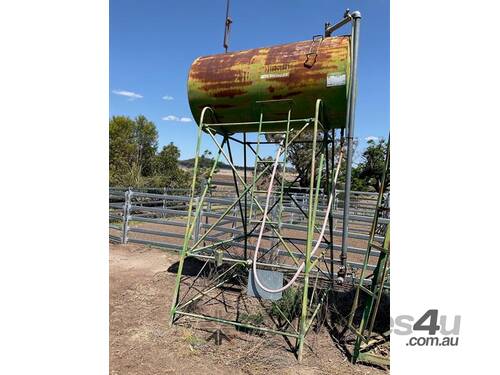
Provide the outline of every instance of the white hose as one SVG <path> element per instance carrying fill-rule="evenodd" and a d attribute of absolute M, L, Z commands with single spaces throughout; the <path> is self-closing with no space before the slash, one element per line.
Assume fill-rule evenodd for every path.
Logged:
<path fill-rule="evenodd" d="M 264 291 L 271 293 L 277 293 L 288 289 L 296 280 L 305 266 L 305 261 L 301 264 L 292 278 L 285 286 L 277 289 L 270 289 L 263 285 L 259 279 L 257 273 L 257 257 L 267 217 L 267 213 L 274 180 L 281 151 L 281 145 L 280 143 L 273 166 L 272 174 L 267 193 L 265 208 L 263 214 L 262 222 L 254 253 L 253 262 L 253 275 L 256 282 Z M 334 189 L 332 189 L 320 235 L 316 244 L 310 255 L 313 256 L 321 244 L 328 221 L 330 211 L 333 201 L 333 193 Z M 344 149 L 341 147 L 339 159 L 335 173 L 333 182 L 333 186 L 335 186 L 337 181 Z"/>

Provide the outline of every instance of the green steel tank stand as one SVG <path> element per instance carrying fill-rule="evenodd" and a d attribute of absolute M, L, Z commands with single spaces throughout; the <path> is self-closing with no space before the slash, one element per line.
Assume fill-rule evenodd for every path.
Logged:
<path fill-rule="evenodd" d="M 318 319 L 336 280 L 335 265 L 339 272 L 346 271 L 350 182 L 352 163 L 360 13 L 347 11 L 341 21 L 334 25 L 325 25 L 325 36 L 308 41 L 238 52 L 202 57 L 195 60 L 189 73 L 188 93 L 191 110 L 198 123 L 196 150 L 185 234 L 179 260 L 170 312 L 170 325 L 183 318 L 227 324 L 248 332 L 261 332 L 295 338 L 296 357 L 302 362 L 306 335 Z M 294 317 L 281 310 L 276 299 L 270 304 L 259 296 L 247 298 L 241 281 L 247 271 L 250 279 L 253 260 L 250 254 L 257 251 L 251 242 L 269 212 L 273 219 L 265 223 L 266 239 L 272 247 L 258 251 L 256 264 L 260 271 L 267 270 L 273 273 L 294 273 L 295 289 L 299 307 Z M 325 191 L 327 195 L 335 192 L 334 159 L 335 129 L 346 129 L 346 174 L 342 242 L 340 261 L 333 257 L 333 214 L 328 215 L 329 235 L 317 236 L 322 233 L 317 221 L 317 214 Z M 207 203 L 212 204 L 217 200 L 209 196 L 217 166 L 221 158 L 230 166 L 234 183 L 235 200 L 219 209 L 220 213 L 200 230 L 200 218 Z M 288 152 L 292 144 L 309 143 L 311 147 L 306 209 L 293 197 L 293 187 L 299 176 L 292 181 L 286 181 Z M 218 151 L 201 192 L 197 188 L 201 145 L 204 134 L 212 140 Z M 285 199 L 293 204 L 305 220 L 306 239 L 296 238 L 285 230 L 284 219 L 288 214 L 284 208 Z M 282 323 L 255 318 L 241 319 L 239 305 L 257 301 L 265 312 L 272 309 Z M 258 185 L 268 175 L 274 176 L 278 163 L 284 175 L 276 177 L 272 206 L 267 212 L 263 206 Z M 244 164 L 243 177 L 233 161 L 231 145 L 243 146 Z M 203 263 L 196 276 L 185 276 L 187 257 L 197 259 Z M 276 161 L 271 163 L 264 158 L 263 145 L 273 144 L 279 147 Z M 223 305 L 228 317 L 201 311 L 208 302 Z M 332 32 L 349 23 L 353 26 L 351 36 L 332 37 Z M 247 178 L 247 151 L 255 155 L 254 170 L 251 183 Z M 236 300 L 227 302 L 224 289 L 240 290 L 231 294 Z M 310 141 L 302 139 L 307 131 L 313 135 Z M 250 141 L 246 136 L 254 133 L 258 141 Z M 221 239 L 220 230 L 231 235 Z M 230 231 L 224 226 L 233 222 Z M 320 239 L 324 244 L 323 248 L 318 248 Z M 211 277 L 204 277 L 209 268 Z M 320 249 L 318 256 L 312 253 Z M 329 251 L 330 259 L 324 258 Z M 265 258 L 268 252 L 274 255 Z"/>
<path fill-rule="evenodd" d="M 310 183 L 307 215 L 308 225 L 305 254 L 305 266 L 301 276 L 300 291 L 301 299 L 300 316 L 297 327 L 289 321 L 285 328 L 271 328 L 193 312 L 189 307 L 200 301 L 211 292 L 229 282 L 237 269 L 246 270 L 251 264 L 247 256 L 237 257 L 226 248 L 227 257 L 223 256 L 221 260 L 232 265 L 219 275 L 211 284 L 186 300 L 180 298 L 183 272 L 185 259 L 190 256 L 216 263 L 217 251 L 225 242 L 229 244 L 250 237 L 255 229 L 251 230 L 245 229 L 249 226 L 250 218 L 260 216 L 264 210 L 257 196 L 256 185 L 272 166 L 268 163 L 259 173 L 255 167 L 256 172 L 251 183 L 244 180 L 238 172 L 228 151 L 224 149 L 225 144 L 230 150 L 229 143 L 235 139 L 225 134 L 221 143 L 217 139 L 217 124 L 205 125 L 205 118 L 212 110 L 208 107 L 203 110 L 199 128 L 190 201 L 188 208 L 188 216 L 184 241 L 180 256 L 170 316 L 170 324 L 174 323 L 176 317 L 186 316 L 231 325 L 253 331 L 261 331 L 296 338 L 296 344 L 299 360 L 301 360 L 305 336 L 313 324 L 328 292 L 317 287 L 320 278 L 327 279 L 332 272 L 326 272 L 319 262 L 320 256 L 312 258 L 311 254 L 314 232 L 320 231 L 315 221 L 321 192 L 322 181 L 330 182 L 322 178 L 326 148 L 334 142 L 333 137 L 328 138 L 322 143 L 317 142 L 317 137 L 313 137 L 310 173 Z M 243 189 L 235 199 L 197 240 L 192 239 L 195 226 L 210 189 L 214 173 L 221 156 L 226 159 Z M 294 251 L 294 239 L 281 234 L 279 230 L 284 213 L 283 198 L 289 194 L 284 176 L 279 183 L 276 202 L 278 209 L 277 222 L 270 225 L 276 240 L 285 250 L 287 259 L 293 262 L 270 263 L 262 262 L 258 266 L 278 270 L 296 270 L 299 262 L 297 251 Z M 321 99 L 316 102 L 316 112 L 314 117 L 292 121 L 289 111 L 287 118 L 285 131 L 274 131 L 273 134 L 281 135 L 285 141 L 282 153 L 284 163 L 288 147 L 293 143 L 300 142 L 300 135 L 309 130 L 316 134 L 320 131 Z M 250 212 L 248 216 L 244 215 L 238 218 L 244 225 L 240 238 L 234 237 L 207 245 L 203 243 L 223 220 L 231 215 L 232 209 L 239 204 L 244 204 L 245 198 L 252 202 L 240 209 L 239 213 Z M 203 133 L 207 133 L 217 146 L 218 151 L 201 195 L 197 196 L 196 182 L 199 171 L 200 144 Z M 255 156 L 255 165 L 265 161 L 258 153 L 261 136 L 264 132 L 257 133 L 257 144 Z M 311 269 L 315 271 L 313 294 L 309 293 Z M 260 114 L 259 129 L 263 129 L 264 115 Z M 316 156 L 320 152 L 319 166 L 316 166 Z M 289 319 L 284 313 L 280 312 L 284 320 Z M 252 147 L 250 142 L 243 147 Z M 331 242 L 325 251 L 331 249 Z M 244 249 L 245 255 L 249 249 Z"/>

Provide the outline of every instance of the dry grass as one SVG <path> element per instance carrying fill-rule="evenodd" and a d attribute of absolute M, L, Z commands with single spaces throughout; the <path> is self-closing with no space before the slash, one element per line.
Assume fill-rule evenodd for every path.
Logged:
<path fill-rule="evenodd" d="M 249 335 L 228 326 L 207 323 L 192 325 L 185 323 L 168 327 L 168 316 L 175 275 L 165 271 L 177 261 L 177 254 L 133 245 L 110 245 L 110 374 L 117 374 L 265 374 L 269 373 L 286 374 L 387 374 L 384 370 L 349 363 L 343 353 L 335 345 L 328 333 L 324 330 L 317 334 L 308 335 L 303 365 L 299 365 L 282 337 L 273 335 Z M 209 338 L 214 330 L 221 328 L 231 341 L 223 340 L 222 345 L 218 346 Z"/>

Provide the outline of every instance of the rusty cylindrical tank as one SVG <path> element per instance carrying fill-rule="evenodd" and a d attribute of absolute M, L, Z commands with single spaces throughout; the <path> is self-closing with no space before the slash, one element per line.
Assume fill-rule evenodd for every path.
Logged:
<path fill-rule="evenodd" d="M 261 110 L 264 114 L 264 121 L 275 120 L 286 120 L 288 111 L 291 105 L 293 119 L 313 117 L 315 112 L 315 103 L 318 98 L 323 99 L 323 124 L 329 128 L 344 128 L 347 109 L 347 91 L 350 69 L 350 36 L 339 36 L 293 43 L 264 48 L 200 57 L 194 61 L 189 72 L 188 85 L 188 95 L 190 107 L 195 120 L 199 123 L 202 109 L 206 106 L 214 108 L 217 123 L 258 122 Z M 258 125 L 228 125 L 225 129 L 231 133 L 257 131 Z M 286 129 L 286 124 L 272 125 L 272 129 Z M 207 118 L 205 123 L 212 123 L 211 119 Z"/>

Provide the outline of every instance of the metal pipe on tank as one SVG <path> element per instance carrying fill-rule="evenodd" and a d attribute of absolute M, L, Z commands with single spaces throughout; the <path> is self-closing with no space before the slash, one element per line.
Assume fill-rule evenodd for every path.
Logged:
<path fill-rule="evenodd" d="M 349 215 L 350 197 L 351 185 L 352 165 L 353 145 L 355 110 L 357 83 L 357 62 L 358 56 L 359 34 L 361 14 L 358 10 L 349 14 L 352 18 L 352 59 L 351 76 L 347 114 L 347 148 L 346 175 L 344 193 L 345 194 L 344 201 L 343 217 L 342 240 L 341 260 L 343 272 L 339 272 L 339 277 L 343 277 L 347 270 L 347 250 L 349 234 Z M 344 280 L 342 278 L 339 282 Z"/>
<path fill-rule="evenodd" d="M 344 19 L 333 25 L 327 24 L 325 28 L 325 37 L 330 37 L 334 31 L 338 29 L 343 26 L 352 21 L 353 18 L 351 14 L 347 13 Z"/>

